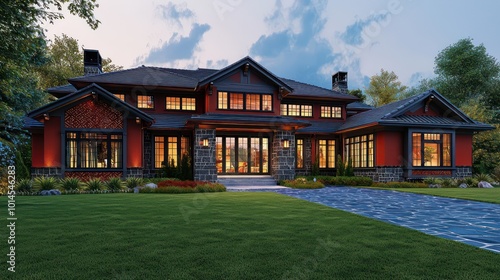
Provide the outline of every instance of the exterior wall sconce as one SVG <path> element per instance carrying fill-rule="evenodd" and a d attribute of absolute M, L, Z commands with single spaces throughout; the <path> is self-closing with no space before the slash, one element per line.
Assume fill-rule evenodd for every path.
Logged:
<path fill-rule="evenodd" d="M 96 93 L 97 92 L 91 92 L 92 98 L 94 101 L 97 101 L 97 97 L 98 97 Z"/>
<path fill-rule="evenodd" d="M 50 119 L 50 117 L 48 113 L 47 113 L 43 114 L 43 116 L 45 121 L 49 121 Z"/>
<path fill-rule="evenodd" d="M 135 120 L 136 124 L 140 124 L 141 122 L 140 118 L 138 117 L 137 116 Z"/>
<path fill-rule="evenodd" d="M 244 67 L 244 75 L 247 75 L 248 71 L 250 66 L 249 63 L 246 63 Z"/>
<path fill-rule="evenodd" d="M 208 94 L 211 95 L 212 95 L 213 87 L 214 84 L 213 81 L 209 83 L 208 90 Z"/>
<path fill-rule="evenodd" d="M 434 100 L 435 96 L 434 95 L 430 95 L 427 101 L 426 102 L 424 109 L 424 112 L 428 112 L 430 103 Z"/>
<path fill-rule="evenodd" d="M 208 147 L 209 145 L 209 139 L 207 138 L 203 138 L 205 139 L 202 139 L 201 143 L 200 143 L 202 147 Z"/>
<path fill-rule="evenodd" d="M 290 141 L 288 139 L 284 139 L 283 138 L 282 143 L 283 148 L 287 148 L 286 149 L 290 148 Z"/>

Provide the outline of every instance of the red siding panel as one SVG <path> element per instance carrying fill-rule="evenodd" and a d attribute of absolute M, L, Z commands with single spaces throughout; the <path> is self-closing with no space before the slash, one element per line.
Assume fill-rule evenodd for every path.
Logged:
<path fill-rule="evenodd" d="M 375 150 L 376 158 L 376 166 L 401 166 L 403 157 L 403 138 L 400 132 L 386 132 L 380 132 L 376 134 Z"/>
<path fill-rule="evenodd" d="M 44 147 L 44 167 L 61 167 L 61 121 L 60 117 L 50 117 L 50 120 L 44 122 L 44 139 L 43 143 Z"/>
<path fill-rule="evenodd" d="M 135 120 L 128 120 L 127 127 L 127 148 L 126 146 L 127 152 L 127 167 L 132 168 L 143 167 L 142 156 L 143 145 L 142 140 L 142 127 L 140 124 L 136 124 Z"/>
<path fill-rule="evenodd" d="M 456 158 L 455 162 L 456 166 L 472 166 L 472 146 L 473 140 L 472 142 L 473 136 L 471 135 L 463 135 L 457 134 L 455 138 L 456 139 L 455 146 L 456 144 L 455 153 Z"/>
<path fill-rule="evenodd" d="M 32 136 L 31 140 L 32 146 L 32 167 L 44 167 L 44 134 L 40 133 L 33 133 Z"/>

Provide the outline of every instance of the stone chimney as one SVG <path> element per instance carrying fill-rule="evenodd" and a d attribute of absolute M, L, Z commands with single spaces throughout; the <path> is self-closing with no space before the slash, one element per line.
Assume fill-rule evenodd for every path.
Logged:
<path fill-rule="evenodd" d="M 347 74 L 349 73 L 340 71 L 332 75 L 332 89 L 333 91 L 337 91 L 343 93 L 348 93 L 348 83 Z"/>
<path fill-rule="evenodd" d="M 98 50 L 84 49 L 84 75 L 86 76 L 91 75 L 95 75 L 103 73 L 102 70 L 102 58 L 100 55 Z"/>

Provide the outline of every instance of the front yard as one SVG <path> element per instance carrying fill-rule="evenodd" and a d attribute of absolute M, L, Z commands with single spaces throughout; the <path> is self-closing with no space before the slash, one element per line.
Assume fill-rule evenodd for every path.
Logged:
<path fill-rule="evenodd" d="M 176 195 L 158 194 L 120 194 L 17 197 L 16 204 L 16 273 L 7 272 L 5 241 L 3 246 L 1 279 L 217 279 L 453 279 L 495 279 L 500 273 L 500 255 L 460 243 L 423 234 L 419 232 L 373 220 L 320 205 L 273 193 L 201 193 Z M 0 238 L 6 241 L 8 232 L 3 225 Z M 6 210 L 6 197 L 0 197 Z M 4 223 L 6 223 L 6 211 L 2 211 Z"/>

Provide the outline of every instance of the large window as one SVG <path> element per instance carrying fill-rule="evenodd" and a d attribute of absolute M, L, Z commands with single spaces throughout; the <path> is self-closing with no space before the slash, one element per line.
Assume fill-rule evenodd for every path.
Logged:
<path fill-rule="evenodd" d="M 154 158 L 155 160 L 155 168 L 160 168 L 168 163 L 177 166 L 181 161 L 183 156 L 189 156 L 190 152 L 190 138 L 182 136 L 155 136 L 154 140 L 155 154 Z"/>
<path fill-rule="evenodd" d="M 80 168 L 84 169 L 99 168 L 122 168 L 122 155 L 123 151 L 122 146 L 122 135 L 120 134 L 76 132 L 68 132 L 66 135 L 66 168 Z"/>
<path fill-rule="evenodd" d="M 342 118 L 342 108 L 337 106 L 321 106 L 320 110 L 321 112 L 321 117 L 324 118 Z"/>
<path fill-rule="evenodd" d="M 154 100 L 153 96 L 147 95 L 138 95 L 137 98 L 137 106 L 138 108 L 153 109 L 154 107 Z"/>
<path fill-rule="evenodd" d="M 228 110 L 226 109 L 235 110 L 261 111 L 272 111 L 272 95 L 268 94 L 239 93 L 218 92 L 218 103 L 217 108 L 223 110 Z"/>
<path fill-rule="evenodd" d="M 437 167 L 442 166 L 451 166 L 451 134 L 443 133 L 445 134 L 435 133 L 412 133 L 412 142 L 413 166 L 433 166 Z"/>
<path fill-rule="evenodd" d="M 304 140 L 302 139 L 296 139 L 296 168 L 304 168 Z"/>
<path fill-rule="evenodd" d="M 313 106 L 311 105 L 288 104 L 287 104 L 281 104 L 281 115 L 286 116 L 295 116 L 308 117 L 312 117 Z"/>
<path fill-rule="evenodd" d="M 122 101 L 125 101 L 125 95 L 123 94 L 115 94 L 113 95 Z"/>
<path fill-rule="evenodd" d="M 347 156 L 347 160 L 351 160 L 353 167 L 357 168 L 368 167 L 374 167 L 374 137 L 373 134 L 358 136 L 345 139 L 345 155 Z"/>
<path fill-rule="evenodd" d="M 196 100 L 195 98 L 191 98 L 171 97 L 166 97 L 166 109 L 169 110 L 187 110 L 192 111 L 196 110 Z"/>
<path fill-rule="evenodd" d="M 335 168 L 335 140 L 318 140 L 318 148 L 319 156 L 318 154 L 319 164 L 319 168 Z"/>

